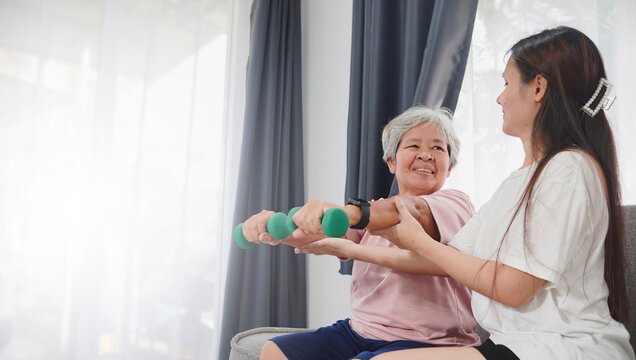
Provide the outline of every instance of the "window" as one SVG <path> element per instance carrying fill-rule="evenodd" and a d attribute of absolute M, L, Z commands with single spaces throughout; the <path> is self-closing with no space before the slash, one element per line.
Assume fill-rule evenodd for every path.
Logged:
<path fill-rule="evenodd" d="M 232 1 L 227 0 L 157 1 L 145 0 L 55 1 L 13 0 L 0 3 L 0 187 L 0 358 L 21 359 L 199 359 L 215 357 L 225 268 L 230 236 L 222 237 L 226 212 L 221 209 L 227 200 L 226 157 L 228 139 L 226 77 Z"/>
<path fill-rule="evenodd" d="M 617 99 L 607 114 L 615 132 L 623 192 L 623 203 L 636 204 L 636 167 L 627 161 L 636 150 L 635 145 L 628 137 L 636 131 L 629 105 L 636 102 L 636 95 L 630 88 L 636 80 L 636 72 L 629 63 L 634 57 L 635 50 L 629 46 L 636 32 L 636 25 L 627 15 L 636 13 L 636 4 L 630 1 L 612 0 L 595 0 L 579 2 L 543 0 L 537 1 L 507 1 L 481 0 L 478 5 L 470 55 L 455 115 L 455 125 L 462 143 L 460 158 L 457 167 L 448 181 L 449 186 L 467 191 L 478 208 L 490 198 L 500 183 L 513 171 L 521 166 L 523 159 L 523 151 L 520 140 L 504 135 L 501 129 L 502 120 L 501 109 L 495 100 L 503 88 L 502 72 L 505 66 L 505 54 L 510 47 L 521 38 L 550 27 L 565 25 L 580 29 L 597 44 L 603 56 L 609 79 L 614 85 L 613 93 Z"/>

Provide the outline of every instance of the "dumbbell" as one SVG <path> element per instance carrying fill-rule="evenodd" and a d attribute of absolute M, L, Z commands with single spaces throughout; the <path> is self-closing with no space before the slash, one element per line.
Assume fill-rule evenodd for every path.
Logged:
<path fill-rule="evenodd" d="M 298 227 L 293 221 L 293 216 L 301 207 L 296 207 L 291 209 L 287 215 L 281 212 L 274 213 L 268 220 L 266 225 L 268 233 L 276 240 L 283 240 L 290 236 L 293 231 Z M 332 208 L 325 211 L 321 221 L 323 232 L 330 237 L 341 237 L 345 235 L 349 226 L 349 219 L 347 214 L 341 208 Z M 233 236 L 237 245 L 242 249 L 248 249 L 257 244 L 247 241 L 243 235 L 242 228 L 243 222 L 234 229 Z"/>

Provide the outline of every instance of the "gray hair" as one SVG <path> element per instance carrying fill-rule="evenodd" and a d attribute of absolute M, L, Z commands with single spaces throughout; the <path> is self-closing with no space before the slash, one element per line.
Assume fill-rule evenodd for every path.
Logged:
<path fill-rule="evenodd" d="M 446 108 L 435 110 L 422 106 L 415 106 L 408 109 L 390 121 L 385 127 L 382 134 L 383 159 L 385 162 L 390 158 L 395 159 L 398 146 L 406 132 L 415 126 L 424 123 L 434 124 L 444 137 L 447 144 L 447 150 L 449 154 L 450 168 L 454 167 L 458 160 L 460 142 L 452 123 L 452 113 Z"/>

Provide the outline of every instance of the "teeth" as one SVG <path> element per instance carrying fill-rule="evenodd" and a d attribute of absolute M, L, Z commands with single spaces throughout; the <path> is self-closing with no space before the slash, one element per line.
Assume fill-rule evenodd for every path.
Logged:
<path fill-rule="evenodd" d="M 430 170 L 428 169 L 418 168 L 414 170 L 419 171 L 421 171 L 432 174 L 433 172 Z"/>

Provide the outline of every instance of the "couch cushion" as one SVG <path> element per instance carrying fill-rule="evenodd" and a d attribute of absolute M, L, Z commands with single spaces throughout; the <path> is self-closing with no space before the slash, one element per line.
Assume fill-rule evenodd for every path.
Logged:
<path fill-rule="evenodd" d="M 269 327 L 261 327 L 248 330 L 235 335 L 231 340 L 231 350 L 229 360 L 259 360 L 261 348 L 269 339 L 280 335 L 298 332 L 314 331 L 313 329 L 297 328 Z"/>
<path fill-rule="evenodd" d="M 633 348 L 636 349 L 636 205 L 627 205 L 624 209 L 625 215 L 626 247 L 626 252 L 627 272 L 626 281 L 629 315 L 629 319 L 626 324 L 625 324 L 630 334 L 630 342 Z"/>

